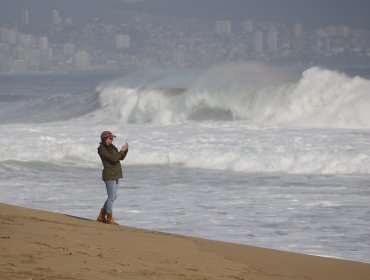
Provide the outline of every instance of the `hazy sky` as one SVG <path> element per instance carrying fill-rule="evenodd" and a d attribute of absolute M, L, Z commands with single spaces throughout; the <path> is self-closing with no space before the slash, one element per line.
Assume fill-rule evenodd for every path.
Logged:
<path fill-rule="evenodd" d="M 149 11 L 154 11 L 169 14 L 190 16 L 200 18 L 204 17 L 218 19 L 222 18 L 227 19 L 243 19 L 250 18 L 255 20 L 268 21 L 291 22 L 302 22 L 309 25 L 334 24 L 346 24 L 354 26 L 363 26 L 370 27 L 370 0 L 185 0 L 147 0 L 137 5 Z"/>
<path fill-rule="evenodd" d="M 121 8 L 124 9 L 134 10 L 192 18 L 203 18 L 216 20 L 221 19 L 238 20 L 251 19 L 259 21 L 275 21 L 285 23 L 289 23 L 300 22 L 308 26 L 343 25 L 348 25 L 354 27 L 365 27 L 370 29 L 370 0 L 0 0 L 0 23 L 9 18 L 11 14 L 15 14 L 23 7 L 32 7 L 34 13 L 39 13 L 39 17 L 46 10 L 54 7 L 73 17 L 80 15 L 82 17 L 90 16 L 101 13 L 105 10 Z"/>

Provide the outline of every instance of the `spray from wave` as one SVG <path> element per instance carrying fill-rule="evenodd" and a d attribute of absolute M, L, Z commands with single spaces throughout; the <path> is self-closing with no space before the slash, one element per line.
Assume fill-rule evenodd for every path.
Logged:
<path fill-rule="evenodd" d="M 276 127 L 350 128 L 359 129 L 370 128 L 368 120 L 370 116 L 370 80 L 358 77 L 350 77 L 340 73 L 315 67 L 307 70 L 300 74 L 288 69 L 283 69 L 261 64 L 228 64 L 205 70 L 160 70 L 143 73 L 133 73 L 122 78 L 101 83 L 94 92 L 68 94 L 64 93 L 41 96 L 16 97 L 2 94 L 0 98 L 0 124 L 17 123 L 36 123 L 80 121 L 99 124 L 108 123 L 125 124 L 129 123 L 170 124 L 189 122 L 218 121 L 242 121 L 255 128 Z"/>
<path fill-rule="evenodd" d="M 247 121 L 254 125 L 269 126 L 325 127 L 348 128 L 370 128 L 368 121 L 370 114 L 368 108 L 370 104 L 370 81 L 358 77 L 352 78 L 340 73 L 316 67 L 306 70 L 299 79 L 290 71 L 275 68 L 270 66 L 254 64 L 232 64 L 217 67 L 191 77 L 185 75 L 181 76 L 172 73 L 165 77 L 160 75 L 145 80 L 145 84 L 131 82 L 131 86 L 127 86 L 127 80 L 101 84 L 97 89 L 100 93 L 99 100 L 101 108 L 93 114 L 96 120 L 104 120 L 108 117 L 122 123 L 146 123 L 165 124 L 192 121 L 218 120 L 239 121 Z"/>

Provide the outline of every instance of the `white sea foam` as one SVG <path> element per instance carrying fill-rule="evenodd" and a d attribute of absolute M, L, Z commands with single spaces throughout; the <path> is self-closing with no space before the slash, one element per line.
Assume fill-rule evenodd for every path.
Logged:
<path fill-rule="evenodd" d="M 100 131 L 110 129 L 121 135 L 123 141 L 128 136 L 132 149 L 128 164 L 155 164 L 178 165 L 186 167 L 251 172 L 276 172 L 334 174 L 370 173 L 370 149 L 367 144 L 370 110 L 370 81 L 358 77 L 352 78 L 336 72 L 317 68 L 308 69 L 297 82 L 292 82 L 292 75 L 285 70 L 259 65 L 230 64 L 218 67 L 195 75 L 191 73 L 185 78 L 177 73 L 165 78 L 163 73 L 145 79 L 146 87 L 132 78 L 102 83 L 95 92 L 76 95 L 69 94 L 3 102 L 1 133 L 9 136 L 0 138 L 0 161 L 34 161 L 63 163 L 76 162 L 85 165 L 100 165 L 93 151 L 98 144 Z M 31 120 L 37 120 L 38 125 L 28 126 Z"/>
<path fill-rule="evenodd" d="M 304 71 L 301 77 L 293 75 L 291 70 L 284 70 L 265 65 L 251 64 L 231 64 L 216 67 L 202 72 L 160 72 L 146 78 L 139 79 L 140 75 L 135 75 L 101 83 L 94 92 L 79 94 L 57 93 L 47 95 L 22 97 L 0 96 L 0 123 L 21 123 L 78 120 L 82 122 L 97 123 L 115 122 L 123 124 L 132 123 L 170 124 L 207 121 L 243 121 L 256 128 L 277 127 L 307 127 L 365 129 L 370 128 L 370 110 L 370 81 L 360 77 L 350 77 L 340 73 L 315 67 Z"/>
<path fill-rule="evenodd" d="M 100 96 L 101 112 L 96 114 L 97 121 L 108 114 L 123 123 L 146 123 L 165 124 L 189 121 L 220 120 L 243 120 L 260 127 L 273 126 L 284 127 L 288 126 L 311 127 L 356 128 L 362 129 L 370 127 L 368 120 L 370 116 L 368 108 L 370 104 L 370 81 L 357 77 L 352 78 L 338 72 L 317 68 L 312 68 L 304 72 L 298 83 L 292 81 L 292 75 L 273 68 L 231 65 L 210 70 L 194 80 L 185 88 L 181 90 L 177 88 L 127 87 L 115 83 L 111 84 L 106 83 L 99 88 Z"/>
<path fill-rule="evenodd" d="M 339 174 L 370 173 L 370 148 L 367 140 L 370 136 L 368 131 L 356 131 L 337 129 L 324 130 L 320 129 L 266 129 L 262 130 L 250 129 L 245 124 L 236 122 L 231 126 L 229 122 L 201 123 L 176 124 L 163 126 L 149 125 L 126 125 L 116 124 L 109 127 L 119 137 L 114 141 L 118 147 L 128 138 L 130 146 L 130 155 L 125 164 L 146 164 L 178 165 L 186 167 L 247 172 L 279 172 L 294 173 Z M 29 129 L 29 125 L 0 125 L 0 134 L 5 135 L 8 131 L 12 131 L 11 137 L 0 138 L 0 153 L 1 161 L 37 161 L 64 164 L 76 163 L 86 166 L 99 166 L 100 162 L 95 152 L 99 141 L 99 133 L 107 126 L 94 124 L 82 126 L 78 123 L 65 125 L 58 123 L 50 123 L 41 125 L 37 130 Z M 9 146 L 9 138 L 13 144 Z"/>

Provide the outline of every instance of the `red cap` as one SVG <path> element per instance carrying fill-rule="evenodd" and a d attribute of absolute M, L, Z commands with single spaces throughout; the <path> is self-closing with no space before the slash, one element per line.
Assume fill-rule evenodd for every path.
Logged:
<path fill-rule="evenodd" d="M 103 131 L 101 134 L 101 138 L 115 138 L 116 136 L 111 133 L 113 132 L 107 131 Z"/>

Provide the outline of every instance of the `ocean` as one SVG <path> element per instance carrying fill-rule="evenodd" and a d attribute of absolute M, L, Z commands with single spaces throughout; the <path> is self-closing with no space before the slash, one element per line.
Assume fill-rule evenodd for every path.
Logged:
<path fill-rule="evenodd" d="M 97 151 L 102 130 L 110 130 L 118 136 L 113 143 L 119 147 L 128 141 L 130 150 L 123 163 L 124 171 L 114 208 L 115 219 L 123 225 L 322 256 L 327 256 L 370 263 L 370 79 L 365 75 L 358 76 L 317 67 L 301 71 L 258 64 L 227 64 L 207 69 L 156 69 L 126 73 L 100 73 L 60 75 L 0 75 L 0 202 L 95 219 L 106 198 L 105 186 L 101 179 L 101 164 Z"/>

